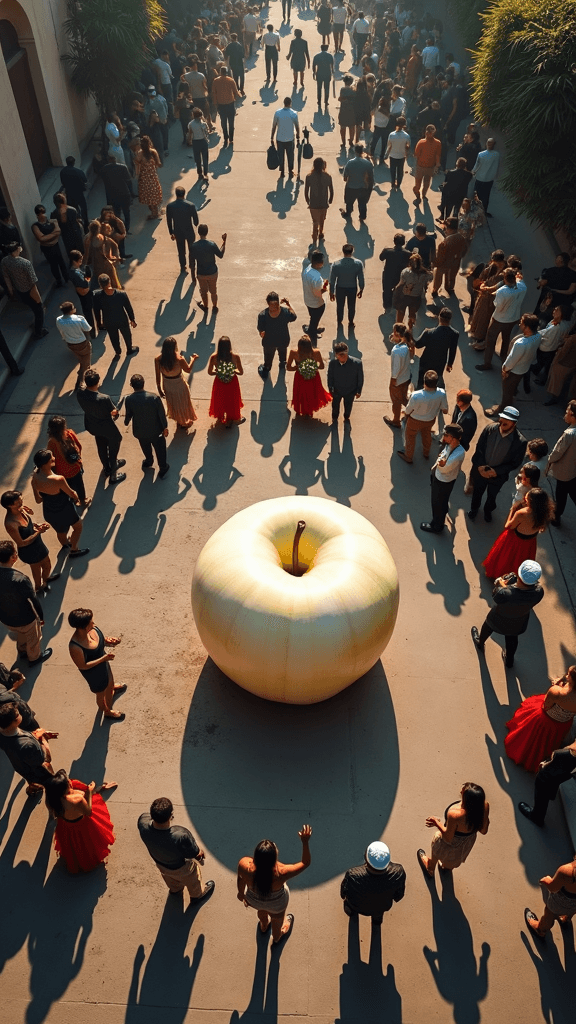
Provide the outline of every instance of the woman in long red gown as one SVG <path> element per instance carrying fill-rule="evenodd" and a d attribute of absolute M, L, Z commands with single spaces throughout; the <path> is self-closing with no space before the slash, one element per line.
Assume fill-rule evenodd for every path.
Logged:
<path fill-rule="evenodd" d="M 505 740 L 506 753 L 511 759 L 531 772 L 537 772 L 541 762 L 548 759 L 554 750 L 559 748 L 576 714 L 576 664 L 569 668 L 564 676 L 554 681 L 545 694 L 534 695 L 524 700 L 510 721 L 506 723 L 509 732 Z"/>
<path fill-rule="evenodd" d="M 70 780 L 62 768 L 46 785 L 46 803 L 51 815 L 56 818 L 55 849 L 64 860 L 70 873 L 89 872 L 106 859 L 115 840 L 112 822 L 106 805 L 99 793 L 104 790 L 116 787 L 116 782 L 104 783 L 97 789 L 94 781 L 87 785 L 77 780 Z"/>
<path fill-rule="evenodd" d="M 508 573 L 515 572 L 524 560 L 535 560 L 538 534 L 544 532 L 549 522 L 554 516 L 555 505 L 549 496 L 538 486 L 528 491 L 524 498 L 524 503 L 519 509 L 510 511 L 503 532 L 497 539 L 483 563 L 487 578 L 497 579 Z"/>
<path fill-rule="evenodd" d="M 295 372 L 293 388 L 292 405 L 297 415 L 312 417 L 314 413 L 332 402 L 332 395 L 324 389 L 319 372 L 325 365 L 319 349 L 314 349 L 308 336 L 304 335 L 300 338 L 297 349 L 290 351 L 286 369 Z"/>
<path fill-rule="evenodd" d="M 217 350 L 210 358 L 207 370 L 209 375 L 214 376 L 209 412 L 209 416 L 214 417 L 231 429 L 235 422 L 238 426 L 246 421 L 240 413 L 243 406 L 238 376 L 243 375 L 243 369 L 240 357 L 232 352 L 231 341 L 228 336 L 223 336 L 218 341 Z"/>

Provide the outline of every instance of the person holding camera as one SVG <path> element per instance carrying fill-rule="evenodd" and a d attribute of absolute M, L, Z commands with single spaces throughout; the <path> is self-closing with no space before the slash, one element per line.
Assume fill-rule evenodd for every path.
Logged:
<path fill-rule="evenodd" d="M 483 654 L 486 641 L 493 632 L 503 635 L 505 639 L 505 650 L 501 653 L 507 667 L 513 667 L 514 659 L 518 644 L 518 637 L 526 631 L 532 609 L 543 599 L 544 591 L 539 582 L 542 571 L 541 566 L 536 561 L 526 560 L 519 566 L 517 573 L 510 573 L 496 580 L 493 592 L 494 605 L 488 614 L 480 631 L 473 625 L 471 629 L 472 639 L 478 651 Z"/>

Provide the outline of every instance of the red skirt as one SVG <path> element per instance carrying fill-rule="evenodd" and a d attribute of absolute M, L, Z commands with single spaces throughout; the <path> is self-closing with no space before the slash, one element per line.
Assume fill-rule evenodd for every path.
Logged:
<path fill-rule="evenodd" d="M 238 378 L 236 374 L 229 383 L 225 383 L 216 376 L 214 379 L 209 410 L 209 416 L 214 417 L 222 421 L 233 421 L 241 419 L 241 410 L 243 406 Z"/>
<path fill-rule="evenodd" d="M 82 817 L 79 821 L 71 822 L 58 817 L 55 835 L 55 850 L 63 858 L 70 873 L 87 872 L 92 870 L 106 859 L 115 840 L 111 819 L 105 802 L 97 792 L 92 793 L 92 816 Z M 71 780 L 73 788 L 86 794 L 88 786 L 77 780 Z"/>
<path fill-rule="evenodd" d="M 557 722 L 542 709 L 546 694 L 539 694 L 525 699 L 515 713 L 512 719 L 506 724 L 509 731 L 505 741 L 506 753 L 514 762 L 534 773 L 538 771 L 541 762 L 548 759 L 553 751 L 561 746 L 564 738 L 570 727 L 570 722 Z"/>
<path fill-rule="evenodd" d="M 535 560 L 537 545 L 537 536 L 521 537 L 513 530 L 504 530 L 497 539 L 483 563 L 487 578 L 496 579 L 507 573 L 516 572 L 524 560 Z"/>
<path fill-rule="evenodd" d="M 297 414 L 302 415 L 312 415 L 332 402 L 332 395 L 323 388 L 319 372 L 311 379 L 307 380 L 296 370 L 294 375 L 293 394 L 291 404 Z"/>

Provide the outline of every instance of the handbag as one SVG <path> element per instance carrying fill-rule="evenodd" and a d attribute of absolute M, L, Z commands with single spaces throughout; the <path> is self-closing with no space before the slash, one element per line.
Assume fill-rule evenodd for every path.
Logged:
<path fill-rule="evenodd" d="M 64 458 L 69 464 L 75 464 L 80 461 L 80 453 L 71 441 L 65 442 L 60 444 L 61 451 Z"/>
<path fill-rule="evenodd" d="M 278 168 L 280 163 L 278 153 L 276 147 L 272 144 L 268 147 L 267 154 L 267 165 L 268 169 L 274 170 Z"/>

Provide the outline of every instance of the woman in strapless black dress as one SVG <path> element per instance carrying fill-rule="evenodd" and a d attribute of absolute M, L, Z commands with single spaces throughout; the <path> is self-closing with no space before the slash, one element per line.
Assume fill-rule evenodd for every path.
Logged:
<path fill-rule="evenodd" d="M 32 520 L 32 509 L 23 505 L 21 491 L 5 491 L 0 498 L 0 503 L 7 511 L 4 522 L 7 533 L 17 546 L 20 560 L 30 566 L 35 584 L 36 592 L 49 590 L 49 582 L 57 579 L 62 575 L 58 572 L 51 575 L 51 563 L 48 550 L 41 535 L 49 529 L 49 523 L 35 524 Z"/>
<path fill-rule="evenodd" d="M 62 546 L 70 548 L 69 557 L 77 557 L 87 554 L 89 549 L 77 547 L 82 530 L 82 523 L 75 506 L 81 503 L 77 494 L 69 485 L 64 477 L 53 472 L 55 460 L 52 452 L 45 448 L 35 453 L 34 458 L 36 469 L 31 481 L 36 503 L 42 503 L 45 520 L 53 527 Z M 67 533 L 71 527 L 70 538 Z"/>

